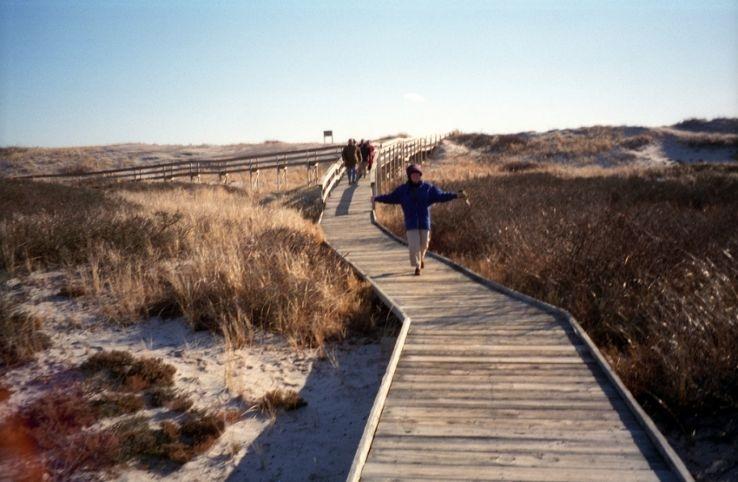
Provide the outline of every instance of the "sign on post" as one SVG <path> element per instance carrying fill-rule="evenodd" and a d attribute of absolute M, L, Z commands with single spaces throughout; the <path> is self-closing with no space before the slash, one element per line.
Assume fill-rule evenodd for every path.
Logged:
<path fill-rule="evenodd" d="M 324 141 L 324 145 L 326 142 L 326 140 L 329 136 L 332 144 L 334 142 L 333 139 L 333 134 L 332 130 L 325 130 L 323 131 Z"/>

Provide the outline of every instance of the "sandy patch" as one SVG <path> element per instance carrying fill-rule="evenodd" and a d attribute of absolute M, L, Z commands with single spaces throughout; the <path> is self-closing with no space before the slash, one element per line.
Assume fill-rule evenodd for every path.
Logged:
<path fill-rule="evenodd" d="M 29 306 L 47 320 L 43 331 L 52 338 L 53 346 L 37 355 L 34 361 L 8 371 L 2 375 L 2 383 L 14 390 L 10 398 L 0 404 L 0 420 L 74 374 L 69 371 L 94 353 L 104 350 L 126 350 L 137 356 L 158 357 L 176 367 L 175 388 L 193 398 L 196 408 L 213 410 L 225 407 L 237 407 L 244 411 L 244 418 L 230 426 L 210 450 L 170 474 L 154 473 L 143 467 L 124 467 L 104 477 L 125 480 L 344 480 L 349 469 L 393 345 L 392 338 L 384 341 L 356 340 L 328 346 L 324 357 L 315 350 L 296 351 L 278 336 L 263 334 L 252 346 L 227 352 L 220 338 L 208 332 L 194 332 L 181 320 L 152 319 L 129 327 L 117 327 L 103 324 L 75 301 L 55 295 L 53 279 L 59 275 L 54 273 L 34 277 L 31 283 L 10 282 L 14 289 L 23 291 L 30 297 Z M 281 413 L 273 420 L 252 410 L 239 400 L 239 395 L 254 401 L 273 388 L 292 388 L 309 404 L 292 412 Z M 0 472 L 7 473 L 9 461 L 0 460 Z"/>

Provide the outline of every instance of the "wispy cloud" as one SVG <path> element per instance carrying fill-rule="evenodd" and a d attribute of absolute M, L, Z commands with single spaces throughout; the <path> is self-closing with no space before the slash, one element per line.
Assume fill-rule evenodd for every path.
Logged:
<path fill-rule="evenodd" d="M 419 94 L 414 92 L 412 92 L 404 94 L 404 99 L 407 101 L 415 103 L 422 103 L 426 102 L 426 98 Z"/>

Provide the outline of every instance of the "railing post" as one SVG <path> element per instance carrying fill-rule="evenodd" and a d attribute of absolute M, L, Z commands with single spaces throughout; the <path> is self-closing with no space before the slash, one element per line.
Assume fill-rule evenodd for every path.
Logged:
<path fill-rule="evenodd" d="M 283 174 L 284 180 L 283 178 L 284 184 L 284 189 L 286 190 L 288 189 L 287 182 L 287 163 L 286 154 L 283 159 Z"/>
<path fill-rule="evenodd" d="M 376 195 L 382 194 L 382 185 L 380 172 L 382 168 L 382 162 L 385 154 L 381 149 L 377 157 L 377 164 L 375 167 L 375 187 Z"/>
<path fill-rule="evenodd" d="M 381 167 L 382 155 L 382 150 L 381 145 L 377 150 L 373 174 L 374 178 L 374 190 L 373 195 L 378 195 L 380 187 L 380 178 L 378 174 Z"/>
<path fill-rule="evenodd" d="M 402 142 L 402 149 L 400 149 L 400 155 L 395 162 L 395 182 L 399 178 L 400 170 L 405 163 L 405 158 L 407 155 L 407 142 Z"/>
<path fill-rule="evenodd" d="M 252 166 L 250 170 L 250 181 L 252 190 L 257 191 L 258 193 L 259 187 L 259 161 L 256 161 Z"/>
<path fill-rule="evenodd" d="M 319 164 L 317 159 L 318 155 L 316 150 L 313 155 L 313 167 L 314 181 L 316 185 L 319 181 Z"/>

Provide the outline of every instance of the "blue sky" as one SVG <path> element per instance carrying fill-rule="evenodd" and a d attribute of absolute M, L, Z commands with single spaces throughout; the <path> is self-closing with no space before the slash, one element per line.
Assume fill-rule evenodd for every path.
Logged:
<path fill-rule="evenodd" d="M 249 142 L 277 139 L 288 141 L 320 141 L 323 129 L 334 129 L 337 141 L 350 137 L 371 137 L 402 131 L 420 135 L 459 128 L 464 131 L 511 132 L 604 124 L 667 125 L 688 117 L 738 116 L 738 1 L 427 1 L 270 1 L 0 1 L 0 145 L 63 146 L 134 142 L 183 144 Z"/>

